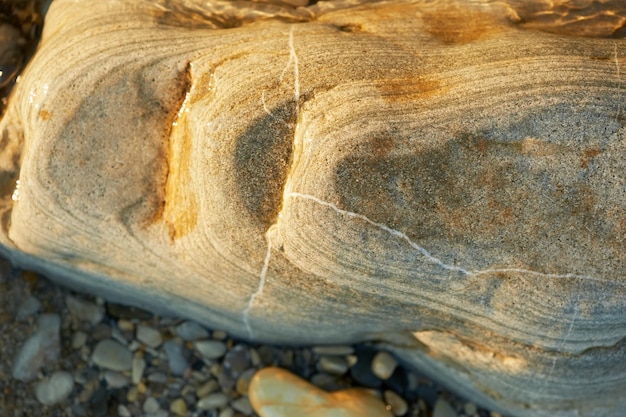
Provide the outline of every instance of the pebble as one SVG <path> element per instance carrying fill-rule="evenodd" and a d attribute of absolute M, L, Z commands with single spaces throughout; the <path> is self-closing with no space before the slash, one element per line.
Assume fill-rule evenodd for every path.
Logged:
<path fill-rule="evenodd" d="M 336 375 L 342 375 L 346 373 L 349 368 L 348 363 L 346 359 L 340 356 L 322 356 L 319 360 L 318 365 L 318 369 L 321 371 Z"/>
<path fill-rule="evenodd" d="M 38 401 L 44 405 L 50 405 L 58 403 L 68 397 L 73 390 L 74 382 L 72 375 L 68 372 L 64 371 L 56 371 L 51 376 L 40 381 L 35 386 L 35 395 Z"/>
<path fill-rule="evenodd" d="M 160 406 L 158 402 L 155 398 L 150 396 L 151 397 L 146 398 L 146 399 L 143 405 L 142 410 L 146 413 L 153 414 L 158 412 L 160 408 Z"/>
<path fill-rule="evenodd" d="M 383 394 L 384 401 L 390 406 L 392 413 L 396 416 L 402 416 L 406 414 L 408 410 L 408 405 L 406 401 L 402 397 L 396 393 L 390 390 L 386 390 Z"/>
<path fill-rule="evenodd" d="M 104 307 L 100 305 L 68 295 L 65 298 L 66 305 L 73 316 L 79 320 L 88 322 L 93 325 L 98 324 L 104 316 Z"/>
<path fill-rule="evenodd" d="M 306 381 L 283 369 L 274 367 L 269 367 L 261 370 L 255 374 L 250 384 L 249 399 L 254 411 L 261 417 L 320 417 L 324 416 L 343 417 L 392 417 L 382 401 L 365 390 L 344 390 L 328 393 L 312 385 Z"/>
<path fill-rule="evenodd" d="M 37 331 L 27 339 L 14 360 L 12 371 L 13 378 L 23 381 L 29 381 L 35 379 L 39 371 L 45 366 L 55 364 L 58 360 L 61 350 L 59 333 L 61 320 L 59 315 L 55 314 L 44 314 L 39 317 L 38 322 Z"/>
<path fill-rule="evenodd" d="M 178 343 L 174 340 L 169 340 L 163 344 L 163 348 L 167 356 L 168 360 L 168 364 L 171 371 L 174 375 L 183 375 L 185 371 L 189 366 L 188 362 L 183 352 L 183 347 Z"/>
<path fill-rule="evenodd" d="M 242 344 L 238 344 L 228 351 L 224 357 L 223 364 L 224 372 L 226 373 L 235 380 L 241 375 L 241 373 L 250 367 L 250 355 L 247 346 Z"/>
<path fill-rule="evenodd" d="M 39 312 L 41 308 L 41 304 L 37 298 L 31 295 L 27 298 L 23 302 L 20 306 L 17 312 L 16 317 L 17 320 L 24 320 L 29 317 Z"/>
<path fill-rule="evenodd" d="M 392 355 L 385 351 L 377 352 L 372 361 L 372 371 L 379 379 L 385 380 L 389 379 L 395 370 L 397 366 L 397 361 Z"/>
<path fill-rule="evenodd" d="M 234 410 L 231 408 L 226 408 L 222 410 L 218 416 L 219 417 L 234 417 Z"/>
<path fill-rule="evenodd" d="M 214 392 L 219 388 L 219 385 L 217 381 L 213 379 L 212 379 L 202 385 L 196 390 L 196 394 L 198 398 L 200 398 L 205 397 Z"/>
<path fill-rule="evenodd" d="M 179 337 L 185 341 L 193 341 L 201 339 L 205 339 L 209 337 L 209 333 L 205 328 L 198 324 L 194 322 L 190 321 L 186 321 L 175 327 L 175 332 Z"/>
<path fill-rule="evenodd" d="M 221 358 L 226 352 L 226 345 L 222 341 L 212 340 L 203 340 L 195 342 L 194 347 L 202 357 L 213 360 Z"/>
<path fill-rule="evenodd" d="M 470 402 L 469 402 L 464 405 L 464 411 L 466 415 L 470 416 L 474 416 L 478 411 L 477 407 L 474 403 Z"/>
<path fill-rule="evenodd" d="M 145 361 L 142 357 L 135 355 L 132 360 L 131 369 L 131 380 L 134 385 L 138 384 L 141 380 L 146 367 Z"/>
<path fill-rule="evenodd" d="M 240 397 L 230 403 L 233 409 L 242 413 L 246 415 L 251 415 L 253 411 L 252 407 L 248 398 L 244 397 Z"/>
<path fill-rule="evenodd" d="M 80 331 L 73 333 L 72 338 L 71 345 L 74 350 L 77 350 L 82 348 L 85 344 L 87 340 L 88 336 L 86 333 Z"/>
<path fill-rule="evenodd" d="M 228 402 L 228 398 L 225 394 L 221 393 L 215 393 L 202 398 L 197 402 L 196 407 L 202 410 L 210 410 L 220 408 L 226 406 Z"/>
<path fill-rule="evenodd" d="M 99 367 L 115 371 L 126 371 L 131 369 L 132 365 L 132 353 L 127 348 L 116 341 L 111 339 L 107 339 L 98 343 L 95 348 L 92 355 L 92 361 Z"/>
<path fill-rule="evenodd" d="M 120 417 L 132 417 L 132 415 L 131 413 L 125 405 L 119 404 L 117 409 L 118 415 Z"/>
<path fill-rule="evenodd" d="M 114 371 L 108 370 L 104 372 L 103 377 L 106 382 L 108 387 L 115 389 L 123 388 L 129 385 L 129 378 L 121 373 Z"/>
<path fill-rule="evenodd" d="M 154 348 L 156 348 L 161 345 L 162 341 L 161 333 L 157 330 L 145 325 L 139 324 L 136 330 L 136 338 L 141 342 L 147 346 Z"/>
<path fill-rule="evenodd" d="M 441 398 L 438 398 L 434 406 L 432 417 L 458 417 L 456 412 L 452 406 L 446 401 Z"/>
<path fill-rule="evenodd" d="M 256 369 L 252 368 L 243 372 L 237 380 L 236 385 L 236 390 L 239 394 L 243 396 L 247 396 L 249 388 L 250 381 L 256 372 Z"/>
<path fill-rule="evenodd" d="M 175 415 L 183 417 L 187 415 L 187 406 L 183 398 L 177 398 L 170 403 L 170 412 Z"/>

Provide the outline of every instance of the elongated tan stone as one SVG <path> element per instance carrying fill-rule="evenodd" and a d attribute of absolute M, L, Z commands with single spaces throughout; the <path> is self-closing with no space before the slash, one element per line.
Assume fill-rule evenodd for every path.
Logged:
<path fill-rule="evenodd" d="M 320 2 L 310 5 L 244 2 L 102 0 L 86 5 L 67 0 L 55 0 L 48 13 L 42 45 L 17 85 L 0 125 L 0 250 L 14 261 L 113 300 L 178 314 L 244 338 L 276 343 L 341 344 L 370 339 L 484 406 L 515 416 L 618 416 L 626 406 L 626 222 L 625 40 L 576 36 L 545 32 L 544 8 L 516 8 L 521 2 L 444 1 Z M 593 36 L 620 36 L 623 11 L 598 16 L 607 25 Z M 553 33 L 559 20 L 564 2 L 555 2 L 548 26 Z"/>
<path fill-rule="evenodd" d="M 328 393 L 287 371 L 280 368 L 270 367 L 258 371 L 251 380 L 249 390 L 249 399 L 255 411 L 262 417 L 290 417 L 294 416 L 307 417 L 393 417 L 381 400 L 366 390 L 355 388 Z"/>

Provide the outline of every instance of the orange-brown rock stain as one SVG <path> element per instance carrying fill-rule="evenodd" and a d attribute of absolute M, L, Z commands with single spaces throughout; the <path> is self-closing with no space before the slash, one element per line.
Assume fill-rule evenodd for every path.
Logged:
<path fill-rule="evenodd" d="M 173 108 L 171 116 L 168 147 L 166 156 L 168 171 L 164 187 L 165 191 L 164 202 L 161 216 L 165 221 L 169 238 L 171 243 L 186 235 L 194 229 L 197 223 L 198 209 L 198 203 L 191 186 L 192 180 L 190 170 L 191 153 L 192 151 L 191 134 L 188 127 L 187 116 L 187 106 L 189 106 L 191 78 L 188 68 L 184 80 L 184 89 L 181 89 L 178 106 Z"/>
<path fill-rule="evenodd" d="M 426 32 L 439 41 L 447 45 L 460 45 L 470 43 L 500 32 L 504 29 L 503 20 L 495 16 L 491 13 L 487 13 L 476 10 L 470 6 L 455 4 L 443 5 L 438 3 L 431 9 L 426 9 L 419 11 L 425 27 Z"/>

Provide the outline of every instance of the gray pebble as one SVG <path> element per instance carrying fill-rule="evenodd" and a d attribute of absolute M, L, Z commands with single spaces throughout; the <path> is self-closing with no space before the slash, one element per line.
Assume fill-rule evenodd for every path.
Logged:
<path fill-rule="evenodd" d="M 241 397 L 231 402 L 231 405 L 233 409 L 242 413 L 246 415 L 252 415 L 253 410 L 248 398 L 244 397 Z"/>
<path fill-rule="evenodd" d="M 193 341 L 201 339 L 205 339 L 209 337 L 208 331 L 197 323 L 190 321 L 186 321 L 175 327 L 175 333 L 181 338 L 186 341 Z"/>
<path fill-rule="evenodd" d="M 125 405 L 119 404 L 117 409 L 118 415 L 120 417 L 132 417 L 132 415 L 131 413 Z"/>
<path fill-rule="evenodd" d="M 23 320 L 37 313 L 41 309 L 41 304 L 38 299 L 33 296 L 30 296 L 24 300 L 20 306 L 17 312 L 16 316 L 17 320 Z"/>
<path fill-rule="evenodd" d="M 55 314 L 45 314 L 39 317 L 38 322 L 37 331 L 28 338 L 18 353 L 13 363 L 12 374 L 14 378 L 23 381 L 29 381 L 35 378 L 40 370 L 44 366 L 56 363 L 60 355 L 60 337 L 59 333 L 61 320 L 59 315 Z"/>
<path fill-rule="evenodd" d="M 183 375 L 185 371 L 189 365 L 185 356 L 183 352 L 183 347 L 174 340 L 169 340 L 163 344 L 163 348 L 167 356 L 168 360 L 168 364 L 172 373 L 175 375 Z"/>
<path fill-rule="evenodd" d="M 106 382 L 108 387 L 115 389 L 121 388 L 125 387 L 129 385 L 129 378 L 121 373 L 114 371 L 108 370 L 104 372 L 103 377 Z"/>
<path fill-rule="evenodd" d="M 93 325 L 98 324 L 104 316 L 104 308 L 100 305 L 84 300 L 68 295 L 65 298 L 65 303 L 73 317 L 81 321 L 86 321 Z"/>
<path fill-rule="evenodd" d="M 57 371 L 52 374 L 50 378 L 47 378 L 40 381 L 35 385 L 35 394 L 38 401 L 44 405 L 51 405 L 60 402 L 69 396 L 72 391 L 74 383 L 73 377 L 69 372 L 63 371 Z"/>
<path fill-rule="evenodd" d="M 447 402 L 440 397 L 435 403 L 433 411 L 432 417 L 458 417 L 456 412 L 452 406 Z"/>
<path fill-rule="evenodd" d="M 81 349 L 85 344 L 87 340 L 87 334 L 83 332 L 78 331 L 73 334 L 71 344 L 72 344 L 72 348 L 76 350 Z"/>
<path fill-rule="evenodd" d="M 322 356 L 319 360 L 318 365 L 318 369 L 321 371 L 336 375 L 342 375 L 346 373 L 349 368 L 348 363 L 346 359 L 340 356 Z"/>
<path fill-rule="evenodd" d="M 158 412 L 160 408 L 160 406 L 158 402 L 155 398 L 150 396 L 150 397 L 146 398 L 142 408 L 145 413 L 148 413 L 153 414 Z"/>
<path fill-rule="evenodd" d="M 92 361 L 99 367 L 115 371 L 123 371 L 130 370 L 132 366 L 132 354 L 127 348 L 116 341 L 111 339 L 107 339 L 98 343 L 95 348 L 92 355 Z"/>
<path fill-rule="evenodd" d="M 226 406 L 228 402 L 228 398 L 225 394 L 221 393 L 215 393 L 200 399 L 196 405 L 197 408 L 203 410 L 210 410 L 220 408 Z"/>
<path fill-rule="evenodd" d="M 132 358 L 131 373 L 131 380 L 134 385 L 137 385 L 141 380 L 143 376 L 143 373 L 146 367 L 145 361 L 141 356 L 136 356 Z"/>
<path fill-rule="evenodd" d="M 216 359 L 220 358 L 225 354 L 226 350 L 226 346 L 223 342 L 215 340 L 202 340 L 194 343 L 195 348 L 202 357 L 208 359 Z"/>
<path fill-rule="evenodd" d="M 223 409 L 220 413 L 218 417 L 234 417 L 234 411 L 233 409 L 228 407 L 228 408 Z"/>
<path fill-rule="evenodd" d="M 408 405 L 405 399 L 396 393 L 390 390 L 386 390 L 383 394 L 384 399 L 391 409 L 391 412 L 396 416 L 402 416 L 406 414 L 408 410 Z"/>
<path fill-rule="evenodd" d="M 161 333 L 157 330 L 145 325 L 139 324 L 136 330 L 136 337 L 139 341 L 148 346 L 154 348 L 160 346 L 162 342 L 162 338 Z"/>
<path fill-rule="evenodd" d="M 379 379 L 385 380 L 389 378 L 393 373 L 397 365 L 397 361 L 392 355 L 384 351 L 382 351 L 377 353 L 372 361 L 372 366 L 371 364 L 372 371 Z"/>

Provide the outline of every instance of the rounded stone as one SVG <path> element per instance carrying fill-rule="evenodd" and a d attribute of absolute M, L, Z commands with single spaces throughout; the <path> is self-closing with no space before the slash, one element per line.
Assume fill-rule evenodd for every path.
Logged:
<path fill-rule="evenodd" d="M 383 394 L 383 397 L 385 401 L 390 407 L 393 414 L 398 417 L 406 414 L 408 410 L 408 405 L 405 399 L 396 393 L 390 390 L 386 390 Z"/>
<path fill-rule="evenodd" d="M 215 340 L 202 340 L 194 343 L 195 348 L 202 357 L 209 359 L 218 359 L 222 357 L 226 352 L 226 346 L 224 342 Z"/>
<path fill-rule="evenodd" d="M 226 406 L 228 402 L 228 398 L 225 394 L 221 393 L 215 393 L 200 399 L 196 405 L 197 408 L 203 410 L 211 410 L 219 408 Z"/>
<path fill-rule="evenodd" d="M 50 405 L 55 404 L 67 398 L 72 391 L 74 383 L 73 377 L 69 372 L 63 371 L 56 371 L 50 377 L 38 382 L 35 386 L 35 394 L 38 401 L 44 405 Z"/>
<path fill-rule="evenodd" d="M 397 365 L 397 361 L 392 355 L 384 351 L 380 351 L 382 352 L 377 353 L 372 362 L 372 372 L 379 378 L 383 380 L 389 379 L 395 370 Z"/>
<path fill-rule="evenodd" d="M 343 375 L 348 371 L 349 367 L 347 360 L 343 357 L 339 356 L 322 356 L 319 360 L 318 365 L 318 369 L 321 371 L 336 375 Z"/>
<path fill-rule="evenodd" d="M 186 341 L 193 341 L 201 339 L 206 339 L 209 335 L 208 331 L 204 327 L 194 322 L 190 321 L 186 321 L 175 327 L 175 333 L 182 339 Z"/>
<path fill-rule="evenodd" d="M 160 408 L 160 406 L 158 402 L 154 397 L 150 396 L 150 397 L 146 398 L 142 408 L 144 412 L 149 414 L 153 414 L 158 412 Z"/>
<path fill-rule="evenodd" d="M 162 337 L 160 332 L 155 329 L 145 325 L 139 324 L 136 330 L 136 338 L 142 343 L 150 347 L 155 348 L 161 345 L 162 341 Z"/>
<path fill-rule="evenodd" d="M 65 299 L 65 303 L 73 317 L 81 321 L 86 321 L 93 325 L 98 324 L 102 319 L 104 315 L 104 308 L 97 304 L 68 295 Z"/>
<path fill-rule="evenodd" d="M 187 406 L 185 400 L 181 398 L 177 398 L 170 403 L 170 411 L 173 415 L 183 417 L 187 415 Z"/>
<path fill-rule="evenodd" d="M 95 348 L 92 355 L 92 361 L 99 367 L 115 371 L 126 371 L 131 369 L 132 365 L 132 354 L 127 348 L 116 341 L 111 339 L 107 339 L 98 343 Z"/>
<path fill-rule="evenodd" d="M 439 397 L 435 403 L 433 411 L 432 417 L 458 417 L 457 413 L 451 405 L 446 401 Z"/>

